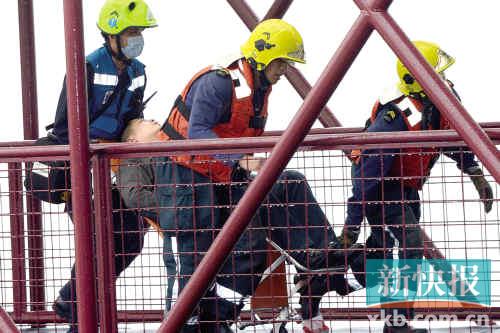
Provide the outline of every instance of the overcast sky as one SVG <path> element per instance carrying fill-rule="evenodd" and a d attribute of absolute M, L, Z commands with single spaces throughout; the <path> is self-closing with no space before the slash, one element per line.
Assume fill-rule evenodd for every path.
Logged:
<path fill-rule="evenodd" d="M 494 121 L 499 119 L 496 105 L 497 81 L 500 76 L 500 70 L 497 62 L 500 58 L 498 33 L 500 26 L 497 16 L 500 11 L 500 2 L 495 0 L 460 1 L 452 0 L 422 0 L 415 2 L 395 0 L 390 11 L 411 39 L 422 39 L 436 42 L 458 61 L 448 72 L 448 77 L 454 81 L 467 109 L 479 121 Z M 239 51 L 239 46 L 248 36 L 248 31 L 225 0 L 186 0 L 180 1 L 148 0 L 160 27 L 145 32 L 146 48 L 140 59 L 147 65 L 148 83 L 146 96 L 157 90 L 159 94 L 153 99 L 145 113 L 146 117 L 163 121 L 174 99 L 195 72 L 225 54 Z M 386 87 L 396 83 L 395 56 L 375 32 L 329 102 L 329 106 L 344 126 L 360 126 L 368 116 L 374 101 Z M 359 12 L 351 0 L 325 1 L 295 0 L 284 18 L 297 27 L 303 36 L 308 64 L 299 67 L 311 84 L 315 82 L 335 51 Z M 34 0 L 37 62 L 39 120 L 41 135 L 46 124 L 52 123 L 65 69 L 63 18 L 62 0 Z M 0 141 L 22 139 L 22 116 L 17 9 L 17 1 L 10 0 L 2 2 L 6 30 L 3 36 L 3 45 L 0 60 L 4 67 L 3 80 L 0 80 L 0 89 L 3 99 L 4 124 L 0 133 Z M 300 106 L 302 101 L 286 80 L 281 80 L 271 96 L 269 130 L 284 129 Z M 87 54 L 100 46 L 103 41 L 95 23 L 102 1 L 84 1 L 85 45 Z M 255 0 L 249 2 L 259 16 L 263 16 L 273 1 Z"/>
<path fill-rule="evenodd" d="M 500 77 L 499 18 L 500 0 L 421 0 L 417 1 L 395 0 L 390 12 L 411 39 L 434 41 L 456 59 L 456 64 L 447 71 L 448 78 L 453 81 L 467 109 L 477 121 L 500 121 L 496 96 Z M 225 0 L 148 0 L 160 27 L 144 32 L 146 44 L 141 60 L 147 65 L 148 83 L 146 97 L 155 91 L 159 92 L 146 109 L 145 116 L 163 122 L 174 100 L 195 72 L 229 53 L 239 52 L 239 46 L 247 39 L 249 32 Z M 422 221 L 435 242 L 449 256 L 457 258 L 499 258 L 498 203 L 486 218 L 478 201 L 463 204 L 463 197 L 478 199 L 471 183 L 462 188 L 460 179 L 455 187 L 444 182 L 444 167 L 436 167 L 432 174 L 436 177 L 423 191 L 424 209 Z M 375 32 L 330 100 L 329 106 L 343 125 L 351 127 L 363 126 L 378 96 L 389 86 L 394 85 L 397 81 L 395 56 Z M 284 19 L 296 26 L 304 38 L 307 65 L 298 65 L 305 77 L 313 84 L 317 79 L 360 12 L 351 0 L 295 0 Z M 62 0 L 34 0 L 37 59 L 38 96 L 40 135 L 45 135 L 44 127 L 53 120 L 65 70 L 65 60 Z M 17 0 L 1 0 L 4 31 L 1 41 L 0 62 L 3 66 L 3 77 L 0 81 L 0 95 L 2 99 L 2 126 L 0 141 L 22 140 L 23 136 L 18 29 Z M 281 80 L 274 89 L 271 97 L 268 130 L 285 129 L 303 101 L 286 80 Z M 340 204 L 326 211 L 328 217 L 338 230 L 343 223 L 349 182 L 346 178 L 339 186 L 320 190 L 319 199 L 329 203 L 335 201 Z M 85 0 L 84 5 L 85 39 L 86 55 L 102 45 L 102 38 L 96 26 L 99 10 L 104 0 Z M 273 2 L 272 0 L 248 0 L 251 5 L 261 18 Z M 154 293 L 157 289 L 145 290 L 148 284 L 137 284 L 143 286 L 138 292 L 140 300 L 145 292 Z M 483 223 L 484 218 L 492 222 L 488 225 L 475 223 L 468 225 L 466 221 L 479 221 Z M 460 175 L 451 163 L 447 175 Z M 459 222 L 448 229 L 443 221 Z M 160 256 L 156 255 L 157 267 L 161 269 Z M 4 207 L 7 207 L 7 197 L 3 195 Z M 126 273 L 133 275 L 135 271 L 129 268 Z M 335 199 L 322 196 L 323 191 Z M 6 188 L 6 177 L 0 187 Z M 441 243 L 452 238 L 454 243 Z M 498 186 L 493 190 L 498 198 Z M 463 244 L 469 244 L 466 251 Z"/>

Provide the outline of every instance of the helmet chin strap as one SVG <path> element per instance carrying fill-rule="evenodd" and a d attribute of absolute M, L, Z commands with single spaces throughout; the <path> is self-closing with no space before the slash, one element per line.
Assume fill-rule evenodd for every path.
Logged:
<path fill-rule="evenodd" d="M 103 35 L 105 39 L 105 45 L 108 50 L 114 58 L 128 65 L 130 64 L 131 60 L 126 57 L 122 52 L 121 39 L 120 35 L 116 35 L 117 39 L 116 40 L 117 44 L 118 52 L 115 52 L 112 48 L 109 40 L 110 36 L 108 35 L 103 34 Z"/>

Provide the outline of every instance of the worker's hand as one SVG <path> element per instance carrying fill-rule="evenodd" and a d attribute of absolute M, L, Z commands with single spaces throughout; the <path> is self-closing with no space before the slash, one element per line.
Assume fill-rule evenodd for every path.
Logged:
<path fill-rule="evenodd" d="M 359 226 L 351 226 L 345 225 L 341 233 L 337 238 L 338 243 L 341 248 L 349 248 L 357 242 L 359 236 L 360 230 Z"/>
<path fill-rule="evenodd" d="M 493 192 L 491 187 L 487 180 L 485 179 L 484 175 L 479 167 L 472 167 L 467 170 L 467 172 L 478 193 L 480 198 L 484 205 L 485 212 L 487 213 L 491 211 L 493 204 Z"/>
<path fill-rule="evenodd" d="M 244 155 L 242 159 L 240 159 L 238 163 L 240 167 L 250 172 L 259 172 L 262 167 L 265 161 L 265 159 L 261 157 L 255 157 L 251 155 Z"/>

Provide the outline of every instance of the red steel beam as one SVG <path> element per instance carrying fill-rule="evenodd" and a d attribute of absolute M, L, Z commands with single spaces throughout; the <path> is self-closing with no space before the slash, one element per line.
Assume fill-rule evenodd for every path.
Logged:
<path fill-rule="evenodd" d="M 373 31 L 368 16 L 362 14 L 358 18 L 335 54 L 298 111 L 288 128 L 284 133 L 256 178 L 251 184 L 238 205 L 229 218 L 179 297 L 168 317 L 162 324 L 157 332 L 162 333 L 177 332 L 186 320 L 207 288 L 209 283 L 213 280 L 225 259 L 229 254 L 258 207 L 291 158 L 294 152 L 305 137 L 316 119 L 361 50 Z"/>
<path fill-rule="evenodd" d="M 444 82 L 418 51 L 396 22 L 386 11 L 382 11 L 368 3 L 358 0 L 358 6 L 368 14 L 374 27 L 414 76 L 424 89 L 432 101 L 449 121 L 453 128 L 462 136 L 464 140 L 489 171 L 498 183 L 500 183 L 500 155 L 498 150 L 485 133 L 469 114 L 465 108 L 461 103 L 448 88 Z"/>
<path fill-rule="evenodd" d="M 309 135 L 314 134 L 333 134 L 354 133 L 358 133 L 363 132 L 364 128 L 362 127 L 332 127 L 330 128 L 315 128 L 310 130 Z M 38 147 L 33 146 L 34 142 L 33 140 L 27 140 L 25 141 L 0 142 L 0 149 L 5 148 L 28 147 L 32 147 L 35 149 Z M 494 134 L 485 130 L 489 129 L 500 129 L 500 122 L 482 122 L 478 124 L 490 135 Z M 264 132 L 263 136 L 278 136 L 282 135 L 284 131 L 276 130 Z M 59 146 L 61 149 L 57 155 L 69 154 L 69 149 L 63 148 L 66 146 Z M 93 147 L 99 147 L 100 145 L 91 144 L 91 152 L 95 149 Z M 53 153 L 49 153 L 50 155 L 54 155 Z M 60 157 L 64 160 L 64 156 Z"/>
<path fill-rule="evenodd" d="M 326 144 L 329 149 L 342 149 L 338 147 L 350 146 L 362 148 L 368 145 L 376 145 L 380 148 L 391 148 L 398 145 L 427 147 L 434 145 L 441 147 L 455 146 L 460 147 L 465 146 L 460 135 L 453 130 L 443 130 L 411 132 L 407 131 L 386 133 L 382 132 L 366 132 L 352 131 L 348 128 L 332 128 L 330 129 L 315 129 L 316 134 L 310 134 L 304 139 L 299 148 L 303 150 L 322 149 Z M 117 155 L 156 153 L 166 153 L 170 155 L 192 153 L 209 153 L 220 151 L 226 153 L 232 153 L 244 150 L 261 150 L 270 151 L 279 141 L 282 134 L 278 131 L 276 136 L 250 137 L 246 138 L 206 139 L 179 141 L 144 143 L 118 143 L 92 144 L 89 151 L 93 154 L 103 153 Z M 65 159 L 70 150 L 69 146 L 23 146 L 25 147 L 5 148 L 0 147 L 0 162 L 6 162 L 13 160 L 18 162 L 29 158 L 35 160 Z M 485 132 L 494 140 L 500 140 L 500 127 L 498 128 L 485 128 Z"/>
<path fill-rule="evenodd" d="M 69 136 L 71 171 L 72 197 L 79 199 L 72 202 L 73 218 L 75 231 L 76 289 L 78 304 L 78 323 L 79 331 L 87 333 L 97 333 L 97 318 L 95 309 L 96 303 L 94 257 L 92 234 L 92 229 L 89 162 L 90 156 L 89 149 L 86 82 L 84 46 L 82 0 L 64 0 L 64 23 L 65 29 L 67 88 Z"/>
<path fill-rule="evenodd" d="M 293 2 L 293 0 L 275 0 L 274 2 L 266 14 L 263 19 L 264 20 L 275 18 L 282 18 L 288 10 L 291 5 Z"/>
<path fill-rule="evenodd" d="M 11 236 L 12 260 L 13 305 L 15 315 L 20 315 L 27 310 L 27 299 L 25 258 L 24 225 L 23 211 L 22 163 L 8 163 L 9 195 L 10 219 Z"/>
<path fill-rule="evenodd" d="M 116 307 L 116 294 L 114 272 L 114 248 L 112 212 L 110 159 L 101 154 L 96 154 L 92 159 L 94 188 L 99 189 L 94 195 L 96 233 L 96 250 L 98 281 L 99 316 L 100 320 L 100 331 L 105 332 L 114 333 L 118 332 Z"/>
<path fill-rule="evenodd" d="M 453 308 L 416 308 L 415 313 L 424 315 L 429 313 L 437 315 L 445 314 L 450 315 L 456 315 L 461 320 L 465 319 L 469 314 L 482 315 L 488 315 L 489 319 L 500 319 L 500 307 L 490 307 L 479 309 L 461 308 L 455 307 Z M 380 309 L 363 307 L 365 308 L 322 308 L 321 311 L 325 320 L 367 320 L 369 315 L 380 314 Z M 165 313 L 161 310 L 132 310 L 130 311 L 118 311 L 117 317 L 121 323 L 135 323 L 156 322 L 161 321 Z M 12 317 L 17 322 L 21 324 L 29 324 L 64 323 L 64 320 L 55 317 L 54 312 L 44 311 L 30 312 L 26 313 L 21 317 L 15 317 L 12 313 Z M 276 320 L 276 312 L 260 312 L 259 317 L 264 320 Z M 250 321 L 254 320 L 250 311 L 242 311 L 240 317 L 240 321 Z"/>
<path fill-rule="evenodd" d="M 20 333 L 11 317 L 8 315 L 2 307 L 0 307 L 0 332 L 5 333 Z"/>
<path fill-rule="evenodd" d="M 242 20 L 249 30 L 253 30 L 260 20 L 247 3 L 243 0 L 227 0 L 228 2 Z M 289 81 L 302 98 L 305 98 L 311 89 L 311 85 L 307 81 L 298 69 L 294 67 L 289 67 L 286 76 Z M 276 0 L 271 7 L 264 19 L 273 18 L 282 18 L 285 13 L 291 4 L 293 0 Z M 324 127 L 336 127 L 341 126 L 341 124 L 328 107 L 325 106 L 319 116 L 319 120 Z"/>
<path fill-rule="evenodd" d="M 36 65 L 35 42 L 33 8 L 33 4 L 32 0 L 18 0 L 19 35 L 20 45 L 21 81 L 22 88 L 23 120 L 24 140 L 30 140 L 37 139 L 39 133 L 38 122 L 37 88 Z M 31 310 L 38 311 L 45 309 L 44 271 L 43 248 L 43 229 L 41 215 L 41 204 L 39 200 L 35 198 L 30 194 L 26 194 L 26 203 L 28 235 L 29 281 L 31 306 Z"/>

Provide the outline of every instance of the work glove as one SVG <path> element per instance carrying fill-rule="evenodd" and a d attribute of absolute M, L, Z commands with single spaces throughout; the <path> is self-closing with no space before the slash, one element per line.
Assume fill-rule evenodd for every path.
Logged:
<path fill-rule="evenodd" d="M 340 248 L 349 248 L 356 243 L 359 237 L 360 230 L 359 226 L 352 226 L 344 225 L 343 229 L 341 233 L 337 238 L 337 240 L 340 246 Z"/>
<path fill-rule="evenodd" d="M 475 166 L 467 169 L 466 172 L 469 176 L 477 191 L 482 202 L 483 202 L 485 211 L 487 213 L 491 211 L 493 204 L 493 192 L 491 187 L 487 180 L 486 180 L 482 171 L 479 167 Z"/>

